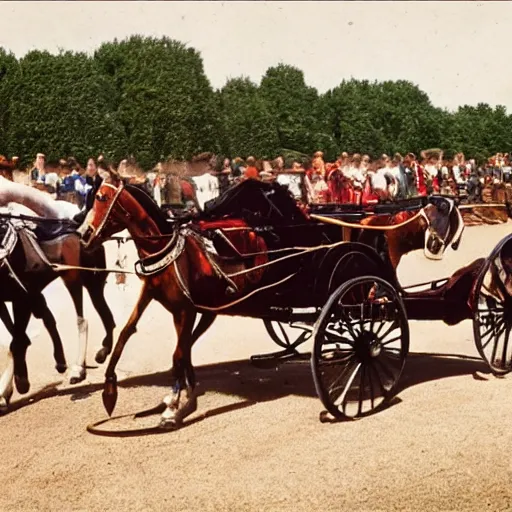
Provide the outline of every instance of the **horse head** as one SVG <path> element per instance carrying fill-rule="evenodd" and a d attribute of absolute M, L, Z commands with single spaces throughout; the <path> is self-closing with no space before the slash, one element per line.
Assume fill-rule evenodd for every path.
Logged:
<path fill-rule="evenodd" d="M 132 217 L 121 204 L 120 197 L 124 190 L 124 185 L 121 180 L 105 180 L 99 188 L 96 194 L 92 208 L 87 214 L 84 221 L 77 231 L 80 234 L 82 243 L 86 248 L 100 243 L 110 236 L 123 230 L 126 228 L 126 222 Z"/>
<path fill-rule="evenodd" d="M 430 259 L 439 260 L 443 258 L 446 248 L 450 245 L 453 250 L 457 250 L 459 246 L 464 228 L 464 223 L 461 215 L 453 198 L 441 196 L 431 196 L 428 200 L 428 204 L 422 209 L 421 213 L 423 218 L 426 223 L 424 253 L 426 257 Z"/>
<path fill-rule="evenodd" d="M 146 192 L 139 187 L 130 184 L 125 185 L 120 177 L 115 173 L 111 172 L 109 178 L 104 180 L 97 192 L 91 209 L 88 213 L 84 221 L 77 231 L 81 236 L 82 242 L 85 247 L 89 247 L 94 244 L 100 244 L 114 234 L 127 229 L 137 237 L 143 232 L 150 236 L 168 232 L 177 224 L 185 222 L 182 218 L 174 223 L 169 223 L 167 217 Z"/>

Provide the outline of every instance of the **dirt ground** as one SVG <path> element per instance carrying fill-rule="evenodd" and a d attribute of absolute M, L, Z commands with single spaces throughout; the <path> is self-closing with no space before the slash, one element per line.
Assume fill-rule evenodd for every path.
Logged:
<path fill-rule="evenodd" d="M 199 385 L 205 394 L 199 398 L 199 409 L 188 426 L 174 432 L 124 438 L 97 437 L 86 432 L 86 425 L 105 417 L 100 392 L 104 369 L 94 364 L 94 355 L 104 335 L 100 322 L 87 297 L 86 306 L 90 334 L 88 380 L 74 387 L 54 370 L 49 337 L 38 320 L 32 320 L 29 328 L 33 343 L 27 356 L 32 387 L 28 396 L 13 396 L 12 411 L 0 419 L 0 511 L 43 511 L 201 511 L 422 510 L 512 510 L 511 413 L 512 378 L 475 380 L 474 371 L 488 372 L 482 362 L 414 354 L 421 351 L 476 355 L 470 322 L 450 328 L 439 322 L 411 322 L 411 350 L 396 401 L 388 409 L 362 420 L 331 424 L 318 421 L 323 406 L 316 396 L 308 362 L 284 365 L 272 370 L 255 370 L 247 360 L 252 354 L 276 350 L 259 320 L 221 317 L 197 344 L 193 354 Z M 175 337 L 171 317 L 157 304 L 150 305 L 118 365 L 120 386 L 116 415 L 139 411 L 158 404 L 166 393 Z M 403 285 L 448 275 L 477 257 L 484 256 L 512 229 L 510 225 L 467 227 L 459 252 L 449 252 L 443 262 L 426 261 L 421 252 L 406 257 L 398 271 Z M 76 348 L 76 326 L 71 301 L 60 282 L 55 282 L 45 292 L 64 339 L 69 363 Z M 139 281 L 130 275 L 125 292 L 118 289 L 110 275 L 107 295 L 119 326 L 123 325 L 137 296 Z M 120 420 L 107 426 L 112 429 L 131 429 L 156 425 L 158 416 Z M 3 328 L 0 340 L 5 345 L 9 340 Z M 111 265 L 116 260 L 113 247 L 109 253 Z"/>

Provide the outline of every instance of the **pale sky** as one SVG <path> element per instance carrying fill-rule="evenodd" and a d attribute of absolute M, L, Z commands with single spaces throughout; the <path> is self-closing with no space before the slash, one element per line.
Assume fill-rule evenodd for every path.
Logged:
<path fill-rule="evenodd" d="M 304 70 L 306 82 L 323 92 L 350 78 L 377 80 L 408 79 L 428 93 L 435 106 L 454 109 L 463 104 L 475 105 L 479 102 L 505 105 L 512 114 L 512 2 L 278 2 L 183 2 L 24 2 L 0 2 L 0 45 L 21 56 L 31 49 L 45 49 L 56 53 L 59 48 L 91 52 L 105 41 L 136 34 L 172 37 L 201 51 L 206 73 L 214 87 L 221 87 L 229 77 L 245 75 L 258 82 L 268 67 L 283 62 Z"/>

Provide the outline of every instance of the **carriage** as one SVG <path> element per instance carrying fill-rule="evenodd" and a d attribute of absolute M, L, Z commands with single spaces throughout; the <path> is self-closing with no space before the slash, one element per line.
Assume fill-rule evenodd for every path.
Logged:
<path fill-rule="evenodd" d="M 260 288 L 270 287 L 255 298 L 230 306 L 228 314 L 261 318 L 270 337 L 281 348 L 278 352 L 252 357 L 253 363 L 263 366 L 287 360 L 310 358 L 316 391 L 327 411 L 337 418 L 364 416 L 380 408 L 394 396 L 409 350 L 409 320 L 440 320 L 452 326 L 466 319 L 473 322 L 474 338 L 478 351 L 493 373 L 504 374 L 512 370 L 512 357 L 508 342 L 512 321 L 510 317 L 512 284 L 508 282 L 512 267 L 512 235 L 501 241 L 488 258 L 477 260 L 448 278 L 406 287 L 399 285 L 395 269 L 387 258 L 373 247 L 350 240 L 343 241 L 342 229 L 369 216 L 388 215 L 406 210 L 417 211 L 432 202 L 433 198 L 418 198 L 392 205 L 379 205 L 365 209 L 351 205 L 309 205 L 309 218 L 323 219 L 324 223 L 304 222 L 299 208 L 286 210 L 276 197 L 277 191 L 254 184 L 250 199 L 254 200 L 259 192 L 267 206 L 251 204 L 249 198 L 229 195 L 209 204 L 199 224 L 202 234 L 211 240 L 215 251 L 223 258 L 244 258 L 235 234 L 250 231 L 254 239 L 262 238 L 267 259 L 255 262 L 254 272 L 261 272 L 265 264 L 274 266 L 268 278 L 258 281 Z M 246 255 L 252 251 L 262 257 L 261 246 L 245 247 Z M 311 353 L 301 354 L 298 348 L 312 341 Z M 299 262 L 285 261 L 290 254 L 298 256 Z M 457 248 L 461 232 L 451 242 Z M 285 326 L 290 327 L 295 336 L 289 334 Z"/>

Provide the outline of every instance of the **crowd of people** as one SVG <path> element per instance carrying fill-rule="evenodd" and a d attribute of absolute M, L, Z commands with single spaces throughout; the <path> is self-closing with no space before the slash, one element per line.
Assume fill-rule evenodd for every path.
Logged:
<path fill-rule="evenodd" d="M 490 201 L 495 198 L 494 189 L 512 187 L 512 167 L 508 154 L 499 153 L 491 158 L 483 165 L 477 166 L 474 159 L 467 160 L 462 152 L 449 159 L 444 159 L 442 150 L 435 149 L 422 152 L 419 158 L 411 152 L 404 156 L 397 153 L 390 157 L 384 153 L 379 159 L 373 160 L 367 155 L 342 153 L 335 162 L 325 162 L 323 152 L 316 152 L 312 159 L 294 160 L 290 171 L 304 174 L 304 190 L 307 202 L 314 203 L 368 204 L 377 202 L 429 195 L 433 193 L 467 197 L 470 202 Z M 278 180 L 284 168 L 284 160 L 279 157 L 256 175 L 250 164 L 246 168 L 251 170 L 250 177 L 267 181 Z"/>
<path fill-rule="evenodd" d="M 317 152 L 310 158 L 306 157 L 287 160 L 280 156 L 272 161 L 258 160 L 253 157 L 218 160 L 212 153 L 202 160 L 208 163 L 207 180 L 197 176 L 189 181 L 198 196 L 204 187 L 208 187 L 207 196 L 214 197 L 241 180 L 252 179 L 267 182 L 276 181 L 287 185 L 295 196 L 309 203 L 369 204 L 436 193 L 466 197 L 472 203 L 496 201 L 496 190 L 512 190 L 512 167 L 509 153 L 497 153 L 483 165 L 477 165 L 474 159 L 467 159 L 461 152 L 448 159 L 444 158 L 442 149 L 424 150 L 418 157 L 411 152 L 404 156 L 397 153 L 391 156 L 384 154 L 378 159 L 371 159 L 368 155 L 341 153 L 335 162 L 326 162 L 322 152 Z M 45 190 L 59 199 L 63 199 L 77 204 L 81 207 L 91 200 L 90 190 L 97 189 L 107 171 L 111 168 L 102 155 L 97 158 L 89 158 L 84 169 L 73 156 L 56 162 L 47 162 L 44 154 L 38 153 L 29 174 L 29 180 L 32 185 Z M 136 182 L 143 185 L 159 205 L 181 203 L 181 189 L 187 182 L 170 172 L 165 172 L 161 163 L 149 172 L 142 172 L 133 160 L 127 159 L 120 162 L 116 169 L 123 176 L 128 168 L 137 170 Z M 11 159 L 14 166 L 17 159 Z"/>

